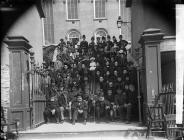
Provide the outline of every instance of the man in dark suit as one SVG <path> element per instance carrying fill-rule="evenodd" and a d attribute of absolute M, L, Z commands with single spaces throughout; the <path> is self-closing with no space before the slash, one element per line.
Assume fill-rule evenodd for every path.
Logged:
<path fill-rule="evenodd" d="M 58 89 L 58 103 L 60 110 L 61 115 L 60 122 L 63 123 L 64 121 L 64 112 L 67 106 L 67 98 L 63 91 L 63 88 L 62 87 Z"/>
<path fill-rule="evenodd" d="M 59 123 L 60 117 L 60 111 L 58 103 L 55 97 L 57 96 L 52 96 L 50 100 L 51 101 L 48 101 L 47 105 L 43 113 L 45 123 L 46 123 L 52 118 L 50 117 L 54 117 L 54 118 L 56 121 L 56 123 Z"/>
<path fill-rule="evenodd" d="M 84 36 L 83 34 L 82 39 L 83 39 L 80 44 L 80 47 L 82 55 L 86 55 L 88 51 L 88 42 L 85 40 L 86 38 L 85 34 Z"/>
<path fill-rule="evenodd" d="M 77 98 L 76 100 L 72 102 L 73 117 L 73 123 L 72 124 L 74 125 L 78 118 L 78 114 L 82 114 L 82 116 L 83 114 L 84 124 L 86 124 L 87 118 L 87 114 L 88 106 L 86 102 L 86 101 L 83 100 L 81 95 L 79 94 L 78 93 Z"/>
<path fill-rule="evenodd" d="M 97 99 L 95 107 L 97 120 L 98 121 L 102 118 L 106 117 L 107 119 L 110 107 L 110 102 L 104 98 L 104 96 L 103 92 L 101 93 L 100 94 L 98 100 Z"/>

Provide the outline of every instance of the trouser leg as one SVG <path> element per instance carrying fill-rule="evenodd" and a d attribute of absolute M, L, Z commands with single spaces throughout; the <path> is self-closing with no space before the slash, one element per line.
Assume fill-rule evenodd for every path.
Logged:
<path fill-rule="evenodd" d="M 127 107 L 126 118 L 127 121 L 130 121 L 131 117 L 131 111 L 132 105 L 128 105 Z"/>
<path fill-rule="evenodd" d="M 72 118 L 72 111 L 70 107 L 68 110 L 69 116 L 70 121 Z"/>
<path fill-rule="evenodd" d="M 83 113 L 84 120 L 87 120 L 87 110 L 84 110 Z"/>
<path fill-rule="evenodd" d="M 61 115 L 61 120 L 64 120 L 64 107 L 60 107 L 60 115 L 61 113 L 60 117 Z"/>
<path fill-rule="evenodd" d="M 45 123 L 47 123 L 49 119 L 50 115 L 48 114 L 50 114 L 48 109 L 45 109 L 43 113 L 43 115 Z"/>
<path fill-rule="evenodd" d="M 96 107 L 96 115 L 98 121 L 100 118 L 100 108 L 98 107 Z"/>
<path fill-rule="evenodd" d="M 60 122 L 59 121 L 61 117 L 60 109 L 58 108 L 54 109 L 56 110 L 54 115 L 56 122 Z"/>
<path fill-rule="evenodd" d="M 76 121 L 78 116 L 78 110 L 74 110 L 73 115 L 73 121 Z"/>
<path fill-rule="evenodd" d="M 123 120 L 124 118 L 124 108 L 122 104 L 120 107 L 119 105 L 119 111 L 120 119 Z"/>

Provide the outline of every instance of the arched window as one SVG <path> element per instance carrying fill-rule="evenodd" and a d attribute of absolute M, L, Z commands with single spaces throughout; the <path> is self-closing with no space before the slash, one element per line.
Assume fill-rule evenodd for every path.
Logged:
<path fill-rule="evenodd" d="M 74 42 L 79 41 L 81 35 L 79 31 L 75 30 L 71 30 L 68 32 L 67 39 L 68 37 L 68 41 Z"/>
<path fill-rule="evenodd" d="M 96 41 L 97 37 L 99 37 L 101 41 L 102 36 L 107 37 L 108 34 L 106 30 L 104 29 L 97 29 L 95 33 L 95 39 Z"/>

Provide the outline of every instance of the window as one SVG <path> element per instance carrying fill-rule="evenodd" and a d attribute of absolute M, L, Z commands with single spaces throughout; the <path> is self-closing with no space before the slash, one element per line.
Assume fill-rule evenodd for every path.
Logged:
<path fill-rule="evenodd" d="M 66 8 L 67 16 L 67 20 L 73 20 L 78 19 L 78 0 L 66 0 Z"/>
<path fill-rule="evenodd" d="M 106 15 L 105 12 L 106 14 L 105 10 L 106 12 L 105 5 L 106 0 L 94 0 L 94 18 L 96 19 L 105 18 L 106 16 Z"/>
<path fill-rule="evenodd" d="M 54 43 L 54 28 L 53 13 L 53 6 L 51 1 L 49 0 L 44 0 L 42 4 L 43 4 L 43 9 L 45 14 L 45 18 L 43 19 L 43 23 L 41 24 L 44 24 L 44 30 L 43 28 L 44 34 L 44 40 L 45 44 L 43 45 L 46 45 Z"/>
<path fill-rule="evenodd" d="M 81 35 L 79 31 L 75 30 L 70 30 L 67 36 L 69 41 L 74 42 L 79 41 Z"/>
<path fill-rule="evenodd" d="M 102 36 L 107 37 L 107 33 L 108 34 L 106 30 L 104 29 L 97 29 L 95 33 L 95 38 L 96 40 L 98 36 L 99 37 L 101 41 Z"/>

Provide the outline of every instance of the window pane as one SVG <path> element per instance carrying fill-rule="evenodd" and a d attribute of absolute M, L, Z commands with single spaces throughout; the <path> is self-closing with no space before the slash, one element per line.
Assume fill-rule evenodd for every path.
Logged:
<path fill-rule="evenodd" d="M 96 0 L 95 5 L 95 17 L 98 18 L 99 18 L 99 14 L 100 6 L 99 8 L 100 4 L 100 0 Z"/>
<path fill-rule="evenodd" d="M 77 5 L 78 7 L 77 3 L 78 4 L 77 0 L 66 0 L 68 1 L 67 5 L 68 3 L 68 19 L 78 19 L 78 10 L 77 7 L 78 9 Z"/>
<path fill-rule="evenodd" d="M 105 17 L 105 0 L 102 0 L 102 15 L 100 16 Z"/>
<path fill-rule="evenodd" d="M 95 18 L 104 18 L 105 16 L 105 0 L 95 0 Z"/>

